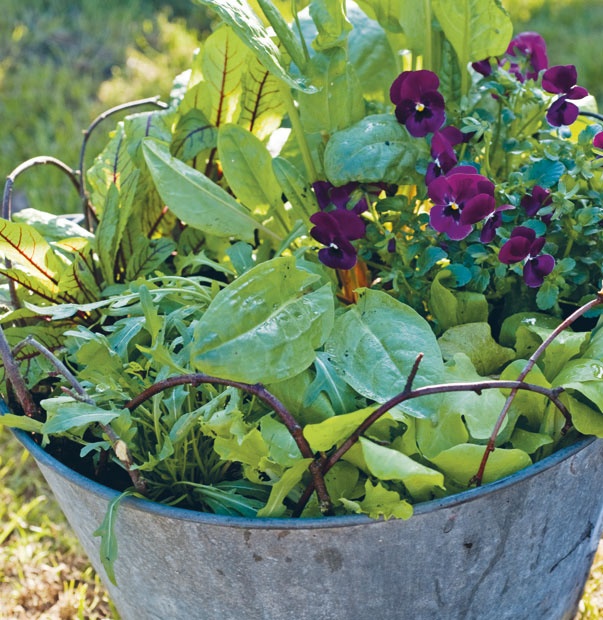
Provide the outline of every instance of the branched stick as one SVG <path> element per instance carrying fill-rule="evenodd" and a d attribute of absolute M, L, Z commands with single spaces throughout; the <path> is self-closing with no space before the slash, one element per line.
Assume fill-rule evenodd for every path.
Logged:
<path fill-rule="evenodd" d="M 175 386 L 187 384 L 195 387 L 205 383 L 216 385 L 224 385 L 236 388 L 256 396 L 274 410 L 291 434 L 304 458 L 314 459 L 314 455 L 310 446 L 303 434 L 303 430 L 297 421 L 284 405 L 261 384 L 250 384 L 207 375 L 200 373 L 175 376 L 156 383 L 146 389 L 124 406 L 131 411 L 153 396 Z M 309 467 L 312 475 L 312 489 L 316 491 L 323 514 L 327 515 L 332 513 L 332 503 L 325 484 L 322 464 L 318 465 L 313 464 Z"/>
<path fill-rule="evenodd" d="M 487 389 L 504 389 L 532 391 L 548 397 L 558 408 L 567 420 L 570 416 L 569 412 L 559 399 L 560 388 L 548 388 L 516 380 L 512 381 L 494 380 L 495 379 L 475 382 L 438 384 L 412 389 L 405 389 L 397 395 L 381 405 L 372 412 L 324 462 L 322 470 L 323 475 L 327 473 L 373 424 L 392 408 L 408 400 L 424 396 L 450 392 L 472 391 L 478 394 Z M 313 491 L 313 481 L 311 481 L 299 501 L 294 514 L 300 515 Z M 418 367 L 419 358 L 412 367 L 415 374 Z M 407 380 L 407 386 L 412 383 Z"/>
<path fill-rule="evenodd" d="M 89 397 L 84 389 L 71 372 L 54 354 L 43 345 L 30 336 L 13 348 L 12 353 L 9 357 L 14 357 L 23 347 L 30 346 L 34 348 L 54 365 L 57 372 L 61 374 L 72 387 L 75 392 L 74 397 L 83 402 L 90 405 L 95 405 L 94 401 Z M 127 446 L 124 441 L 120 439 L 110 425 L 99 423 L 100 426 L 109 439 L 112 448 L 116 456 L 127 471 L 134 486 L 139 493 L 145 495 L 147 490 L 146 483 L 138 470 L 133 468 L 134 462 Z"/>
<path fill-rule="evenodd" d="M 523 381 L 535 365 L 537 361 L 551 343 L 565 330 L 579 318 L 592 309 L 599 305 L 603 304 L 603 288 L 594 299 L 579 308 L 557 326 L 533 353 L 517 379 L 519 381 Z M 478 471 L 470 482 L 480 487 L 485 471 L 486 466 L 490 455 L 495 449 L 495 442 L 517 393 L 517 389 L 513 389 L 507 398 L 502 410 L 497 420 L 485 449 Z M 568 418 L 569 414 L 564 414 L 566 421 L 564 428 L 564 433 L 568 428 L 572 418 Z"/>

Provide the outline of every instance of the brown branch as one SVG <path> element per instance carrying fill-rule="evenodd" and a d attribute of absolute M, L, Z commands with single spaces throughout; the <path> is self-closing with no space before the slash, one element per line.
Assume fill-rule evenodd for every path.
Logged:
<path fill-rule="evenodd" d="M 284 405 L 261 384 L 252 384 L 206 375 L 202 373 L 192 373 L 194 374 L 179 375 L 157 382 L 126 403 L 125 407 L 131 411 L 153 396 L 175 386 L 187 384 L 196 387 L 204 383 L 229 386 L 239 389 L 255 396 L 275 411 L 294 439 L 303 457 L 314 459 L 314 455 L 310 446 L 303 434 L 303 430 L 297 421 Z M 324 514 L 330 514 L 332 510 L 332 503 L 325 484 L 321 466 L 310 464 L 310 470 L 312 477 L 312 489 L 316 490 L 320 506 Z"/>
<path fill-rule="evenodd" d="M 537 361 L 551 343 L 564 331 L 579 318 L 592 309 L 599 305 L 603 304 L 603 289 L 598 292 L 596 297 L 579 308 L 556 327 L 534 352 L 517 378 L 518 381 L 523 381 L 535 365 Z M 482 482 L 488 460 L 490 455 L 495 449 L 495 442 L 517 393 L 517 389 L 513 389 L 509 395 L 497 420 L 486 447 L 478 470 L 474 477 L 471 479 L 470 483 L 480 487 Z M 564 413 L 566 420 L 566 424 L 561 432 L 566 432 L 571 422 L 569 415 Z"/>
<path fill-rule="evenodd" d="M 62 375 L 72 387 L 75 393 L 71 396 L 85 403 L 91 405 L 95 405 L 94 401 L 89 397 L 84 389 L 73 374 L 69 370 L 62 361 L 57 358 L 50 350 L 30 336 L 13 348 L 11 357 L 17 354 L 23 347 L 30 346 L 34 348 L 53 364 L 58 373 Z M 139 493 L 146 494 L 147 490 L 146 483 L 138 470 L 133 468 L 134 464 L 131 454 L 126 444 L 115 432 L 108 424 L 98 423 L 108 438 L 114 453 L 126 470 L 134 486 Z"/>

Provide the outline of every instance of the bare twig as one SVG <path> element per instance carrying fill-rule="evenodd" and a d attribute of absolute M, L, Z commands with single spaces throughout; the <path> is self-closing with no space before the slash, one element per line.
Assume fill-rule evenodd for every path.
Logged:
<path fill-rule="evenodd" d="M 517 379 L 519 381 L 523 381 L 535 365 L 537 361 L 547 348 L 556 338 L 579 318 L 597 306 L 603 304 L 603 288 L 593 300 L 583 305 L 558 325 L 533 353 Z M 482 481 L 489 456 L 495 450 L 495 442 L 517 393 L 517 389 L 512 389 L 497 420 L 485 449 L 478 471 L 470 482 L 480 487 Z M 568 428 L 568 423 L 571 423 L 571 418 L 560 408 L 566 419 L 566 425 L 564 429 Z"/>

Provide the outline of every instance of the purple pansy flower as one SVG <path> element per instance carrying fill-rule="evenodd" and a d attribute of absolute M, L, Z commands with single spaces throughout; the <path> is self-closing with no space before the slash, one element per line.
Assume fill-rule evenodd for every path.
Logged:
<path fill-rule="evenodd" d="M 443 96 L 438 92 L 439 78 L 434 72 L 426 70 L 406 71 L 400 74 L 394 81 L 390 89 L 390 98 L 396 107 L 395 114 L 400 123 L 404 124 L 411 135 L 415 137 L 423 137 L 430 133 L 437 131 L 443 124 L 445 120 L 445 104 Z"/>
<path fill-rule="evenodd" d="M 578 100 L 588 96 L 588 91 L 584 88 L 576 85 L 577 81 L 577 72 L 575 66 L 571 65 L 564 65 L 550 68 L 544 73 L 542 83 L 543 89 L 547 92 L 560 95 L 551 105 L 548 110 L 546 116 L 548 122 L 553 126 L 557 127 L 570 125 L 577 119 L 579 112 L 579 108 L 570 100 Z"/>
<path fill-rule="evenodd" d="M 537 79 L 540 71 L 548 68 L 548 60 L 545 41 L 541 35 L 535 32 L 525 32 L 520 34 L 510 42 L 506 51 L 506 56 L 510 62 L 509 72 L 516 76 L 517 79 L 522 82 L 528 79 Z"/>
<path fill-rule="evenodd" d="M 311 236 L 325 246 L 318 253 L 319 260 L 328 267 L 340 269 L 350 269 L 356 264 L 357 256 L 356 250 L 350 241 L 362 238 L 365 233 L 365 224 L 356 212 L 343 209 L 336 209 L 329 212 L 322 211 L 313 214 L 309 219 L 314 225 L 310 232 Z"/>
<path fill-rule="evenodd" d="M 516 36 L 509 44 L 502 61 L 498 61 L 499 65 L 506 60 L 509 64 L 508 69 L 521 83 L 528 79 L 537 79 L 539 72 L 548 67 L 548 59 L 545 42 L 541 35 L 535 32 L 524 32 Z M 474 70 L 484 76 L 489 76 L 492 72 L 492 64 L 489 58 L 471 64 Z"/>
<path fill-rule="evenodd" d="M 464 141 L 465 137 L 460 130 L 453 126 L 448 126 L 434 133 L 431 143 L 431 154 L 434 159 L 428 166 L 425 178 L 427 186 L 438 177 L 449 172 L 458 162 L 454 147 Z"/>
<path fill-rule="evenodd" d="M 522 197 L 520 204 L 525 209 L 526 213 L 530 218 L 536 215 L 540 209 L 551 204 L 552 202 L 552 198 L 550 190 L 549 190 L 537 185 L 533 187 L 531 195 L 526 195 Z"/>
<path fill-rule="evenodd" d="M 474 224 L 482 220 L 495 211 L 494 185 L 489 179 L 479 174 L 472 166 L 458 166 L 445 175 L 437 178 L 428 186 L 428 195 L 434 204 L 430 211 L 430 224 L 436 231 L 447 234 L 451 240 L 462 240 L 472 232 Z"/>
<path fill-rule="evenodd" d="M 488 243 L 492 242 L 496 234 L 496 230 L 502 223 L 502 214 L 504 211 L 514 209 L 513 205 L 505 204 L 497 208 L 485 218 L 482 229 L 480 233 L 480 241 L 483 243 Z"/>
<path fill-rule="evenodd" d="M 532 288 L 536 288 L 542 285 L 545 276 L 551 273 L 555 265 L 555 259 L 550 254 L 540 254 L 545 242 L 545 237 L 536 237 L 535 231 L 530 228 L 519 226 L 514 228 L 509 239 L 501 248 L 499 254 L 499 260 L 506 265 L 524 261 L 523 275 L 526 285 Z"/>
<path fill-rule="evenodd" d="M 593 139 L 593 145 L 595 149 L 598 149 L 603 150 L 603 131 L 596 134 Z M 599 158 L 603 156 L 603 155 L 597 154 L 596 157 Z"/>
<path fill-rule="evenodd" d="M 357 199 L 350 210 L 360 214 L 368 209 L 368 204 L 365 196 L 358 193 L 359 185 L 357 182 L 350 182 L 342 186 L 335 186 L 327 181 L 316 181 L 312 186 L 314 190 L 319 207 L 323 211 L 328 209 L 329 207 L 334 206 L 338 209 L 344 209 L 348 208 L 348 204 L 353 197 Z"/>

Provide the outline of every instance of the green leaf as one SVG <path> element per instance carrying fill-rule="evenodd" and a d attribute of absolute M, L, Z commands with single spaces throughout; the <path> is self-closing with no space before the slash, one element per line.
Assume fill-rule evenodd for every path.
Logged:
<path fill-rule="evenodd" d="M 308 424 L 304 426 L 303 433 L 314 452 L 326 452 L 346 439 L 358 428 L 375 409 L 375 407 L 370 407 L 349 413 L 331 417 L 318 423 Z"/>
<path fill-rule="evenodd" d="M 274 462 L 285 467 L 292 467 L 301 457 L 299 448 L 294 438 L 288 429 L 279 421 L 268 415 L 263 417 L 260 423 L 260 427 L 262 435 L 269 447 L 269 458 Z"/>
<path fill-rule="evenodd" d="M 279 480 L 273 486 L 268 501 L 264 507 L 257 512 L 257 517 L 281 517 L 285 515 L 286 509 L 283 503 L 291 491 L 301 480 L 303 476 L 307 471 L 312 459 L 301 459 L 290 468 L 286 470 Z"/>
<path fill-rule="evenodd" d="M 561 401 L 567 406 L 571 414 L 573 427 L 584 435 L 590 436 L 603 437 L 603 414 L 600 410 L 596 411 L 591 407 L 573 397 L 567 393 L 563 393 L 560 397 Z"/>
<path fill-rule="evenodd" d="M 195 340 L 192 352 L 192 363 L 199 371 L 240 381 L 272 383 L 292 377 L 307 368 L 314 361 L 316 349 L 322 345 L 333 325 L 334 301 L 330 284 L 313 291 L 317 277 L 297 268 L 293 257 L 282 257 L 260 264 L 248 271 L 218 293 L 195 328 Z"/>
<path fill-rule="evenodd" d="M 228 124 L 221 127 L 218 134 L 218 151 L 224 174 L 230 188 L 238 199 L 250 209 L 255 216 L 265 217 L 269 215 L 277 215 L 286 230 L 289 226 L 288 216 L 284 210 L 281 198 L 281 189 L 272 168 L 272 158 L 265 146 L 258 138 L 244 128 L 237 125 Z"/>
<path fill-rule="evenodd" d="M 316 133 L 329 134 L 347 127 L 360 120 L 365 115 L 365 108 L 361 93 L 361 87 L 352 65 L 348 61 L 347 55 L 344 49 L 338 47 L 315 54 L 309 64 L 308 69 L 308 74 L 319 90 L 313 94 L 299 93 L 298 97 L 300 116 L 305 132 L 309 134 Z"/>
<path fill-rule="evenodd" d="M 397 492 L 388 490 L 380 483 L 373 485 L 369 479 L 365 484 L 365 496 L 363 500 L 359 502 L 341 498 L 341 503 L 349 510 L 358 513 L 368 514 L 371 518 L 376 519 L 382 517 L 386 520 L 393 517 L 398 518 L 407 519 L 411 517 L 413 513 L 412 505 L 405 500 L 402 500 Z"/>
<path fill-rule="evenodd" d="M 429 309 L 434 316 L 440 329 L 444 331 L 451 327 L 467 323 L 479 323 L 488 321 L 488 304 L 484 295 L 472 292 L 457 291 L 453 292 L 442 283 L 453 276 L 453 272 L 449 269 L 444 269 L 437 274 L 430 287 Z"/>
<path fill-rule="evenodd" d="M 552 387 L 562 387 L 567 390 L 570 389 L 576 390 L 588 399 L 598 407 L 600 411 L 603 411 L 603 364 L 600 360 L 581 359 L 571 360 L 565 364 L 562 370 L 557 374 L 552 382 Z"/>
<path fill-rule="evenodd" d="M 126 490 L 115 498 L 109 502 L 105 516 L 101 524 L 93 534 L 101 538 L 100 547 L 100 556 L 101 562 L 111 583 L 117 586 L 114 570 L 114 563 L 117 557 L 118 549 L 118 541 L 115 532 L 115 525 L 118 508 L 122 500 L 130 496 L 140 497 L 139 494 L 131 490 Z"/>
<path fill-rule="evenodd" d="M 171 151 L 174 156 L 184 161 L 190 161 L 200 153 L 205 150 L 217 147 L 217 128 L 213 126 L 202 111 L 197 109 L 192 109 L 183 115 L 179 120 L 174 132 L 171 147 Z"/>
<path fill-rule="evenodd" d="M 546 434 L 532 432 L 519 428 L 515 428 L 512 434 L 510 442 L 514 448 L 519 449 L 529 454 L 534 454 L 540 447 L 553 443 L 553 438 Z M 600 416 L 602 423 L 603 421 L 603 416 Z M 603 430 L 603 423 L 600 429 Z"/>
<path fill-rule="evenodd" d="M 178 218 L 195 228 L 220 237 L 234 236 L 248 242 L 254 242 L 254 230 L 260 226 L 250 213 L 224 190 L 204 175 L 171 156 L 168 147 L 151 139 L 146 139 L 143 143 L 143 152 L 151 174 L 162 199 Z"/>
<path fill-rule="evenodd" d="M 318 51 L 322 51 L 345 45 L 349 33 L 352 29 L 352 26 L 346 17 L 345 4 L 344 0 L 313 0 L 310 4 L 310 14 L 319 33 L 313 43 L 313 47 Z"/>
<path fill-rule="evenodd" d="M 293 77 L 288 71 L 286 60 L 266 29 L 245 1 L 241 0 L 194 0 L 198 3 L 209 7 L 215 11 L 224 22 L 228 24 L 241 39 L 247 47 L 251 49 L 266 68 L 293 88 L 313 92 L 314 88 L 308 86 L 302 78 Z"/>
<path fill-rule="evenodd" d="M 0 414 L 0 426 L 6 426 L 10 428 L 19 429 L 27 432 L 42 433 L 43 424 L 39 421 L 23 415 L 7 414 Z"/>
<path fill-rule="evenodd" d="M 505 52 L 513 32 L 513 25 L 508 15 L 498 0 L 432 0 L 432 9 L 446 36 L 452 45 L 457 55 L 460 67 L 466 67 L 469 62 L 483 60 L 484 58 L 500 56 Z"/>
<path fill-rule="evenodd" d="M 522 312 L 511 315 L 503 321 L 500 332 L 499 339 L 500 344 L 504 346 L 517 348 L 518 353 L 518 357 L 528 358 L 536 347 L 517 347 L 518 341 L 518 330 L 522 325 L 528 328 L 532 327 L 539 327 L 553 329 L 559 325 L 561 320 L 552 316 L 536 312 Z"/>
<path fill-rule="evenodd" d="M 470 444 L 462 444 L 450 448 L 429 460 L 444 472 L 445 476 L 466 487 L 479 468 L 485 450 L 485 446 Z M 521 450 L 497 448 L 490 454 L 484 473 L 483 482 L 487 483 L 500 479 L 527 467 L 532 464 L 530 456 Z"/>
<path fill-rule="evenodd" d="M 277 157 L 272 160 L 273 170 L 281 188 L 292 208 L 291 220 L 301 219 L 309 230 L 312 225 L 309 218 L 318 210 L 318 205 L 310 185 L 307 180 L 291 162 L 281 157 Z"/>
<path fill-rule="evenodd" d="M 93 424 L 108 424 L 120 415 L 121 411 L 117 410 L 109 411 L 91 404 L 75 401 L 71 397 L 62 396 L 41 400 L 42 407 L 46 410 L 48 417 L 43 426 L 43 433 L 49 435 L 56 434 L 82 427 L 87 427 Z"/>
<path fill-rule="evenodd" d="M 91 239 L 94 235 L 91 232 L 81 226 L 68 216 L 59 216 L 46 212 L 31 208 L 26 208 L 20 210 L 12 215 L 12 221 L 18 223 L 25 224 L 34 227 L 36 231 L 42 235 L 46 241 L 62 241 L 69 238 Z"/>
<path fill-rule="evenodd" d="M 314 380 L 304 395 L 303 405 L 307 407 L 311 407 L 321 393 L 325 394 L 330 402 L 336 415 L 346 413 L 355 408 L 356 394 L 336 373 L 331 363 L 329 362 L 327 354 L 323 352 L 318 352 L 314 364 L 316 375 Z"/>
<path fill-rule="evenodd" d="M 343 378 L 360 394 L 378 402 L 383 402 L 402 392 L 419 353 L 424 354 L 413 384 L 416 387 L 437 383 L 443 378 L 444 366 L 438 344 L 429 324 L 415 311 L 382 291 L 363 289 L 360 293 L 358 302 L 337 318 L 333 332 L 325 347 L 331 362 Z M 405 402 L 401 408 L 421 417 L 429 414 L 428 399 L 423 398 Z"/>
<path fill-rule="evenodd" d="M 417 161 L 421 158 L 429 159 L 429 154 L 426 143 L 412 137 L 392 114 L 368 115 L 355 124 L 334 134 L 327 144 L 324 155 L 324 165 L 325 173 L 329 181 L 338 187 L 352 181 L 370 183 L 383 182 L 395 184 L 413 184 L 416 180 L 414 172 Z"/>
<path fill-rule="evenodd" d="M 444 477 L 440 472 L 421 464 L 402 453 L 394 449 L 379 445 L 361 436 L 359 440 L 362 450 L 364 459 L 370 473 L 380 480 L 397 480 L 402 481 L 405 487 L 415 500 L 422 501 L 429 499 L 436 488 L 444 489 Z"/>
<path fill-rule="evenodd" d="M 438 339 L 444 359 L 451 359 L 458 353 L 463 353 L 470 358 L 480 376 L 486 376 L 494 373 L 507 363 L 515 358 L 515 353 L 513 349 L 501 347 L 492 337 L 490 323 L 468 323 L 451 327 Z"/>

